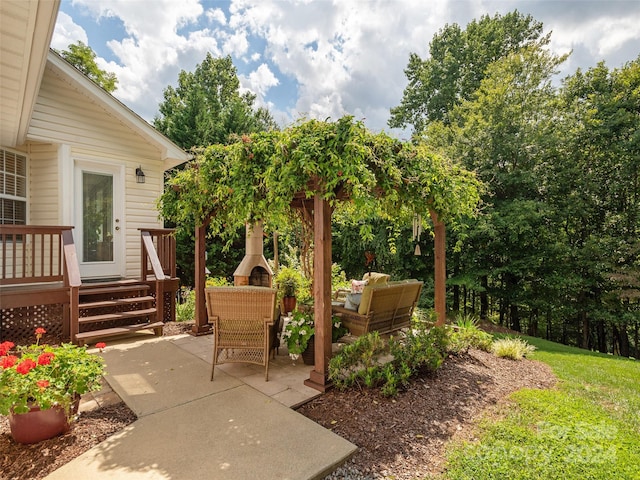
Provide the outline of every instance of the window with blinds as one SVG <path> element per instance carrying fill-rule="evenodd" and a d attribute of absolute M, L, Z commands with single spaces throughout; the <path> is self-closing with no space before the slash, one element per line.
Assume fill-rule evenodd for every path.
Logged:
<path fill-rule="evenodd" d="M 26 225 L 26 210 L 27 182 L 26 180 L 27 160 L 26 156 L 0 149 L 0 224 Z"/>

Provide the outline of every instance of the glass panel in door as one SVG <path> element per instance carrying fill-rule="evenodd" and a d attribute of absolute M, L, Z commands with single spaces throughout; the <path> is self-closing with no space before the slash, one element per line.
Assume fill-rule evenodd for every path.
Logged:
<path fill-rule="evenodd" d="M 82 194 L 83 216 L 82 229 L 83 249 L 83 262 L 112 262 L 114 258 L 113 237 L 114 214 L 113 203 L 113 175 L 96 173 L 82 171 Z"/>

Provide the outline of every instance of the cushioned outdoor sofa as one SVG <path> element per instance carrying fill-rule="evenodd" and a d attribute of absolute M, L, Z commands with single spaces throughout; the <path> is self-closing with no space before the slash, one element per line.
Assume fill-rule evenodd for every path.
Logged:
<path fill-rule="evenodd" d="M 383 275 L 384 281 L 380 280 L 380 274 L 371 274 L 371 278 L 363 290 L 359 305 L 357 310 L 345 308 L 344 304 L 335 302 L 332 308 L 332 313 L 341 318 L 343 324 L 348 328 L 352 335 L 357 336 L 373 331 L 377 331 L 381 333 L 388 333 L 409 326 L 411 317 L 420 296 L 423 282 L 416 280 L 405 280 L 388 282 L 389 275 Z M 363 279 L 367 280 L 367 274 Z M 374 275 L 378 276 L 374 281 Z"/>

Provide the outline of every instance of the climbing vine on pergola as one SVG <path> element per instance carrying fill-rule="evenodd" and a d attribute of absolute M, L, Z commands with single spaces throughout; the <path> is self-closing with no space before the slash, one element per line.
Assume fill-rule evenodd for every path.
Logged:
<path fill-rule="evenodd" d="M 416 213 L 429 213 L 434 224 L 436 251 L 436 308 L 439 323 L 445 322 L 444 224 L 475 213 L 480 197 L 480 184 L 474 174 L 430 150 L 427 146 L 398 141 L 383 133 L 374 134 L 348 115 L 335 122 L 308 120 L 281 131 L 263 132 L 243 136 L 233 144 L 208 146 L 183 170 L 176 173 L 168 182 L 159 204 L 162 215 L 175 223 L 194 222 L 201 235 L 207 227 L 211 234 L 229 239 L 247 222 L 263 221 L 267 229 L 276 229 L 291 221 L 294 210 L 304 204 L 313 211 L 314 233 L 314 296 L 316 332 L 316 351 L 316 367 L 308 381 L 311 386 L 324 390 L 331 345 L 330 277 L 331 265 L 331 213 L 347 201 L 350 216 L 364 219 L 377 215 L 408 225 Z M 197 302 L 196 327 L 206 322 L 204 307 L 204 278 L 201 274 L 196 289 Z M 204 271 L 203 258 L 196 257 L 196 268 Z"/>

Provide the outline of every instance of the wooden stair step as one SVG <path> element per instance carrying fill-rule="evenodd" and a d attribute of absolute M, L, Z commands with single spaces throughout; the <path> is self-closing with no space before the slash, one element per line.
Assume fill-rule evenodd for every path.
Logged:
<path fill-rule="evenodd" d="M 129 297 L 118 299 L 97 301 L 93 302 L 81 303 L 79 306 L 80 310 L 87 309 L 117 306 L 130 305 L 138 303 L 153 303 L 155 300 L 155 298 L 151 296 L 143 296 L 139 297 Z"/>
<path fill-rule="evenodd" d="M 103 280 L 98 279 L 86 281 L 82 285 L 83 287 L 102 286 L 128 285 L 138 283 L 140 283 L 140 280 L 136 278 L 129 278 L 131 279 Z"/>
<path fill-rule="evenodd" d="M 130 333 L 141 330 L 153 329 L 156 330 L 156 334 L 158 334 L 157 330 L 161 330 L 164 325 L 163 322 L 151 322 L 142 324 L 129 325 L 118 327 L 97 330 L 78 333 L 76 336 L 76 341 L 82 346 L 87 340 L 112 336 Z"/>
<path fill-rule="evenodd" d="M 141 284 L 136 284 L 134 285 L 120 285 L 104 287 L 95 287 L 85 288 L 81 289 L 79 293 L 81 297 L 86 296 L 92 295 L 115 294 L 127 293 L 136 292 L 146 292 L 151 288 L 147 285 Z"/>
<path fill-rule="evenodd" d="M 119 320 L 143 317 L 151 315 L 155 315 L 157 312 L 156 308 L 146 308 L 148 309 L 135 310 L 123 312 L 104 314 L 82 317 L 78 318 L 79 324 L 83 324 L 99 322 Z"/>

